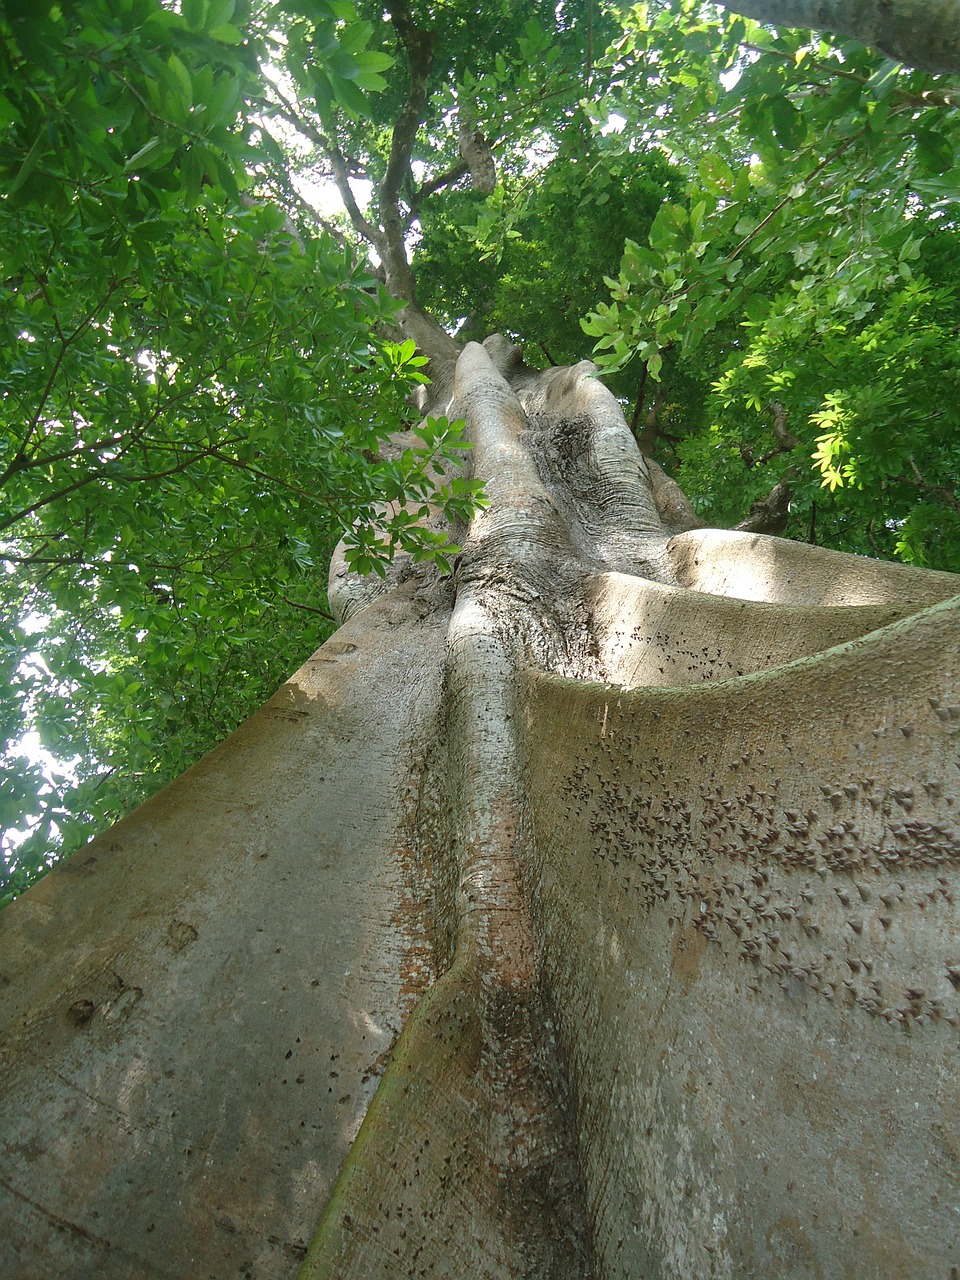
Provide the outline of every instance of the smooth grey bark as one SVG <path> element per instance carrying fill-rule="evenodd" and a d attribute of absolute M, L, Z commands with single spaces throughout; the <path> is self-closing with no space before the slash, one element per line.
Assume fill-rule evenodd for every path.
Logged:
<path fill-rule="evenodd" d="M 426 618 L 401 593 L 372 607 L 361 627 L 346 625 L 235 735 L 194 768 L 0 914 L 0 1130 L 0 1275 L 23 1280 L 57 1277 L 279 1277 L 297 1271 L 321 1206 L 352 1143 L 404 1016 L 432 977 L 428 896 L 409 830 L 422 754 L 435 720 L 445 635 L 442 617 Z"/>
<path fill-rule="evenodd" d="M 960 72 L 960 0 L 735 0 L 724 6 L 739 14 L 775 25 L 825 30 L 859 40 L 906 65 L 932 72 Z"/>
<path fill-rule="evenodd" d="M 586 365 L 532 374 L 507 344 L 495 339 L 460 356 L 447 412 L 464 416 L 491 503 L 470 525 L 452 582 L 400 561 L 382 586 L 349 579 L 334 564 L 330 597 L 346 622 L 280 694 L 211 757 L 0 915 L 0 1010 L 7 1103 L 0 1115 L 0 1272 L 20 1277 L 287 1276 L 317 1277 L 586 1277 L 942 1280 L 960 1252 L 958 1217 L 960 958 L 957 948 L 960 599 L 958 579 L 736 532 L 674 528 L 672 495 L 650 477 L 617 405 Z"/>
<path fill-rule="evenodd" d="M 438 1274 L 500 1277 L 568 1274 L 528 1226 L 586 1221 L 587 1240 L 573 1273 L 609 1277 L 940 1277 L 960 1247 L 952 1210 L 958 1130 L 948 1099 L 955 1085 L 960 971 L 951 949 L 956 923 L 957 602 L 924 608 L 956 588 L 958 580 L 744 534 L 695 529 L 670 537 L 643 463 L 612 400 L 584 366 L 531 378 L 502 346 L 486 344 L 506 380 L 470 346 L 460 361 L 453 412 L 467 416 L 493 504 L 474 525 L 461 566 L 447 661 L 449 713 L 437 792 L 448 795 L 438 839 L 454 856 L 447 965 L 420 1018 L 413 1019 L 326 1210 L 302 1277 Z M 497 1091 L 483 1084 L 483 1045 L 506 1048 L 492 1028 L 519 997 L 509 979 L 521 965 L 526 1019 L 533 1012 L 559 1111 L 573 1132 L 517 1150 L 491 1135 L 451 1177 L 451 1154 L 477 1114 L 489 1117 Z M 518 1189 L 533 1166 L 564 1170 L 572 1160 L 577 1180 L 556 1183 L 535 1206 Z M 492 935 L 494 965 L 484 972 L 473 959 Z M 464 811 L 482 819 L 477 836 L 464 838 Z M 520 1070 L 510 1085 L 531 1107 Z M 456 710 L 466 687 L 472 714 Z"/>

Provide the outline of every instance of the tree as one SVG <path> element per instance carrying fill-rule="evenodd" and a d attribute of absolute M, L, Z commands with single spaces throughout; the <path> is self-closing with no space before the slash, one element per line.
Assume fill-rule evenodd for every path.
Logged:
<path fill-rule="evenodd" d="M 4 849 L 0 903 L 188 766 L 241 721 L 330 628 L 318 587 L 333 547 L 345 531 L 361 569 L 394 545 L 442 555 L 442 542 L 425 544 L 405 509 L 374 528 L 373 513 L 398 496 L 431 493 L 429 463 L 456 441 L 440 423 L 389 466 L 370 462 L 380 439 L 404 421 L 403 398 L 420 375 L 414 355 L 374 331 L 394 310 L 365 263 L 316 227 L 296 227 L 261 190 L 271 163 L 246 105 L 260 83 L 256 55 L 268 57 L 270 37 L 252 19 L 243 32 L 232 23 L 233 0 L 197 0 L 178 14 L 154 0 L 85 1 L 77 6 L 14 6 L 0 29 L 4 92 L 0 107 L 6 192 L 0 220 L 4 259 L 3 406 L 0 421 L 0 535 L 3 539 L 2 716 L 4 759 L 0 804 Z M 74 763 L 61 779 L 21 755 L 24 726 L 61 762 Z"/>
<path fill-rule="evenodd" d="M 939 307 L 952 308 L 955 241 L 957 119 L 951 95 L 917 72 L 903 74 L 856 43 L 811 42 L 805 32 L 781 31 L 775 36 L 740 19 L 713 19 L 697 5 L 626 23 L 616 54 L 633 75 L 614 103 L 638 128 L 654 133 L 695 178 L 686 200 L 664 202 L 645 241 L 631 236 L 609 298 L 586 321 L 607 371 L 642 359 L 641 393 L 646 392 L 643 442 L 678 474 L 704 523 L 738 521 L 745 495 L 759 506 L 754 527 L 847 550 L 957 569 L 956 465 L 948 393 L 927 395 L 913 371 L 926 368 L 938 379 L 957 358 L 951 330 L 937 337 Z M 698 369 L 703 390 L 698 404 L 676 380 L 679 372 L 696 386 Z M 924 471 L 935 454 L 938 477 L 931 483 Z M 917 410 L 924 420 L 918 432 L 909 426 Z"/>
<path fill-rule="evenodd" d="M 496 13 L 434 41 L 405 5 L 395 12 L 398 78 L 361 129 L 347 117 L 313 139 L 343 184 L 358 161 L 378 176 L 378 202 L 348 210 L 405 309 L 391 317 L 430 359 L 429 421 L 461 419 L 486 493 L 465 529 L 441 509 L 379 578 L 350 573 L 344 550 L 333 561 L 329 599 L 343 625 L 238 733 L 121 824 L 64 863 L 0 916 L 5 1108 L 5 1265 L 19 1275 L 293 1275 L 326 1200 L 303 1276 L 945 1275 L 959 1245 L 953 1211 L 959 958 L 953 949 L 957 848 L 957 576 L 752 534 L 698 528 L 676 487 L 646 461 L 618 403 L 589 364 L 532 370 L 502 338 L 459 347 L 418 304 L 401 223 L 462 161 L 438 154 L 435 171 L 411 189 L 420 120 L 443 118 L 444 86 L 468 83 L 473 102 L 505 102 L 504 124 L 531 118 L 520 62 L 486 85 L 466 70 Z M 556 77 L 563 130 L 581 129 L 584 27 L 565 28 L 544 46 L 533 17 L 519 27 Z M 660 236 L 670 218 L 685 236 L 698 219 L 669 213 L 648 237 L 660 278 L 683 247 Z M 461 545 L 452 575 L 420 553 L 432 537 Z M 294 27 L 287 48 L 326 47 L 338 30 Z M 320 107 L 356 109 L 350 91 L 319 79 Z M 640 352 L 652 381 L 686 350 Z M 699 341 L 722 340 L 725 315 L 701 322 Z M 405 457 L 403 436 L 383 446 L 382 466 Z M 281 85 L 275 113 L 302 119 Z"/>

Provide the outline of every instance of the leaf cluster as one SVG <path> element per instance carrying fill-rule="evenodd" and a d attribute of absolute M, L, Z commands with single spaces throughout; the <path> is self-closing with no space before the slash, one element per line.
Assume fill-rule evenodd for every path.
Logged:
<path fill-rule="evenodd" d="M 552 364 L 574 363 L 583 356 L 582 316 L 599 304 L 605 290 L 604 279 L 617 269 L 622 255 L 624 235 L 646 236 L 663 200 L 682 195 L 681 178 L 659 151 L 612 152 L 583 129 L 571 127 L 558 154 L 531 173 L 505 179 L 491 198 L 484 200 L 470 193 L 459 193 L 423 211 L 423 235 L 413 254 L 421 301 L 448 325 L 458 327 L 461 340 L 480 338 L 491 332 L 505 332 Z"/>
<path fill-rule="evenodd" d="M 732 524 L 790 470 L 794 493 L 788 533 L 845 549 L 904 558 L 916 563 L 960 568 L 956 539 L 955 336 L 948 319 L 959 286 L 956 218 L 960 196 L 960 96 L 948 80 L 906 70 L 851 41 L 832 42 L 803 31 L 777 30 L 679 0 L 634 8 L 609 59 L 628 127 L 659 143 L 687 177 L 686 195 L 661 206 L 645 240 L 630 238 L 609 295 L 584 321 L 602 367 L 613 374 L 638 359 L 660 403 L 674 404 L 673 423 L 682 421 L 683 377 L 712 386 L 679 434 L 666 423 L 667 456 L 705 520 Z M 801 442 L 788 458 L 771 435 L 772 403 L 789 416 L 790 430 Z"/>
<path fill-rule="evenodd" d="M 378 460 L 382 443 L 408 421 L 407 395 L 422 377 L 414 353 L 379 336 L 397 311 L 367 267 L 339 242 L 291 222 L 248 175 L 271 171 L 246 104 L 258 93 L 256 24 L 236 25 L 233 0 L 192 0 L 175 13 L 154 0 L 82 0 L 0 19 L 0 158 L 7 184 L 0 206 L 3 307 L 0 316 L 0 589 L 4 765 L 0 786 L 6 894 L 17 893 L 51 862 L 198 758 L 249 713 L 330 629 L 324 598 L 325 569 L 334 543 L 345 536 L 358 569 L 373 569 L 401 549 L 445 564 L 451 545 L 410 513 L 437 506 L 455 522 L 470 504 L 476 486 L 446 484 L 435 475 L 460 449 L 456 424 L 435 425 L 399 468 Z"/>

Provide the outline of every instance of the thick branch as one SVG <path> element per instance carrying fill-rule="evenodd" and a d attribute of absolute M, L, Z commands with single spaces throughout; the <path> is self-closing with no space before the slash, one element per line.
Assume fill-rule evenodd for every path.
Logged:
<path fill-rule="evenodd" d="M 470 170 L 474 189 L 483 194 L 489 194 L 494 190 L 496 183 L 496 168 L 489 142 L 477 127 L 471 111 L 462 109 L 460 122 L 458 142 L 460 154 Z"/>
<path fill-rule="evenodd" d="M 736 0 L 727 6 L 737 13 L 771 24 L 829 31 L 863 41 L 889 56 L 912 67 L 932 72 L 960 72 L 960 0 Z"/>
<path fill-rule="evenodd" d="M 750 446 L 741 445 L 739 451 L 745 465 L 749 468 L 768 463 L 775 457 L 783 453 L 791 452 L 799 446 L 800 442 L 787 428 L 787 411 L 779 401 L 771 401 L 767 407 L 773 414 L 773 433 L 777 442 L 776 446 L 756 458 Z"/>
<path fill-rule="evenodd" d="M 408 168 L 416 135 L 423 119 L 429 91 L 429 78 L 432 67 L 435 42 L 435 33 L 422 31 L 415 25 L 405 0 L 401 0 L 393 6 L 392 19 L 400 41 L 408 56 L 410 65 L 410 86 L 407 98 L 394 125 L 390 156 L 379 190 L 381 210 L 397 203 Z"/>
<path fill-rule="evenodd" d="M 404 236 L 408 220 L 400 212 L 400 195 L 409 173 L 413 145 L 425 112 L 435 39 L 433 33 L 424 33 L 416 27 L 405 0 L 393 7 L 393 23 L 410 62 L 411 89 L 395 125 L 387 168 L 379 188 L 379 226 L 367 219 L 359 207 L 350 184 L 351 166 L 335 139 L 298 113 L 296 106 L 275 89 L 279 105 L 271 108 L 319 147 L 329 163 L 331 173 L 354 229 L 380 256 L 383 283 L 392 296 L 408 304 L 396 322 L 403 336 L 413 338 L 421 352 L 431 360 L 431 407 L 438 407 L 449 394 L 452 370 L 461 349 L 437 323 L 416 305 L 414 279 L 407 256 Z M 457 167 L 424 185 L 416 194 L 415 206 L 435 190 L 462 176 Z"/>
<path fill-rule="evenodd" d="M 419 209 L 425 199 L 446 186 L 454 184 L 469 172 L 469 167 L 465 161 L 461 159 L 456 165 L 426 182 L 414 192 L 411 201 L 411 208 L 414 213 Z"/>
<path fill-rule="evenodd" d="M 773 433 L 780 447 L 780 451 L 790 451 L 797 447 L 800 442 L 787 428 L 787 411 L 780 401 L 771 401 L 768 407 L 773 415 Z"/>
<path fill-rule="evenodd" d="M 646 381 L 646 365 L 644 375 L 638 388 L 638 399 L 633 421 L 631 427 L 637 440 L 638 446 L 643 454 L 649 458 L 654 452 L 659 438 L 669 438 L 664 430 L 660 421 L 660 413 L 666 402 L 666 391 L 663 383 L 658 384 L 655 400 L 645 416 L 643 428 L 637 432 L 643 401 L 643 393 Z"/>
<path fill-rule="evenodd" d="M 351 222 L 357 232 L 366 240 L 380 250 L 380 236 L 377 229 L 364 216 L 358 205 L 349 181 L 349 170 L 346 158 L 335 141 L 331 139 L 325 139 L 325 152 L 330 163 L 335 183 Z"/>
<path fill-rule="evenodd" d="M 400 0 L 392 9 L 392 20 L 399 39 L 409 58 L 410 84 L 408 95 L 394 126 L 389 160 L 379 188 L 379 211 L 384 244 L 377 246 L 386 272 L 387 287 L 392 294 L 411 303 L 415 302 L 414 280 L 408 261 L 404 242 L 405 222 L 400 210 L 400 195 L 410 168 L 410 161 L 417 132 L 423 120 L 427 103 L 435 42 L 435 33 L 419 30 L 412 18 L 406 0 Z"/>
<path fill-rule="evenodd" d="M 779 535 L 786 526 L 789 519 L 789 506 L 792 493 L 792 481 L 796 473 L 795 468 L 790 468 L 773 487 L 767 495 L 751 504 L 749 515 L 735 527 L 735 531 L 773 535 Z"/>

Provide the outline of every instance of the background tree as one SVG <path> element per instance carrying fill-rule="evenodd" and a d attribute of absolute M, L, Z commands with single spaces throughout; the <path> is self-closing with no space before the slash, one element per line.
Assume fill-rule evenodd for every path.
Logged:
<path fill-rule="evenodd" d="M 695 474 L 699 426 L 719 442 L 699 361 L 714 353 L 720 399 L 770 390 L 762 358 L 803 360 L 813 334 L 834 360 L 830 407 L 853 413 L 863 370 L 896 386 L 897 327 L 921 314 L 930 346 L 949 312 L 934 280 L 889 290 L 891 254 L 915 283 L 901 230 L 924 210 L 905 200 L 878 248 L 818 201 L 861 135 L 860 121 L 785 192 L 765 154 L 805 112 L 804 87 L 753 88 L 739 33 L 689 5 L 656 11 L 611 33 L 592 12 L 531 15 L 511 48 L 479 66 L 499 18 L 397 7 L 388 29 L 340 6 L 298 6 L 274 52 L 285 63 L 257 94 L 263 125 L 296 127 L 343 192 L 350 225 L 335 238 L 369 243 L 393 301 L 368 319 L 361 370 L 381 351 L 388 386 L 414 381 L 430 358 L 421 434 L 381 441 L 367 464 L 389 506 L 386 533 L 364 526 L 334 559 L 329 603 L 345 625 L 246 726 L 184 777 L 5 911 L 2 959 L 6 1081 L 30 1105 L 5 1115 L 5 1250 L 20 1274 L 291 1274 L 326 1203 L 303 1275 L 943 1275 L 958 1247 L 953 1216 L 957 1011 L 956 902 L 956 577 L 774 539 L 696 528 L 688 503 L 636 449 L 667 441 Z M 612 373 L 639 358 L 633 432 L 591 366 L 531 368 L 503 338 L 461 348 L 421 305 L 406 239 L 431 201 L 478 166 L 461 154 L 463 124 L 482 133 L 509 203 L 469 224 L 496 269 L 484 287 L 509 296 L 511 229 L 541 230 L 546 201 L 526 170 L 597 154 L 600 174 L 628 176 L 608 129 L 614 102 L 634 148 L 659 149 L 672 125 L 667 183 L 711 173 L 694 120 L 717 109 L 725 47 L 745 106 L 718 146 L 717 199 L 672 198 L 627 246 L 613 298 L 588 320 Z M 900 172 L 913 166 L 933 107 L 952 146 L 950 85 L 913 83 L 909 111 L 921 124 L 891 143 L 890 178 L 870 177 L 878 149 L 862 157 L 862 176 L 895 212 Z M 870 479 L 866 456 L 890 448 L 850 418 L 821 422 L 820 473 L 840 492 Z M 769 402 L 769 459 L 745 436 L 736 453 L 748 473 L 799 450 L 793 384 L 811 405 L 828 401 L 797 372 Z M 804 292 L 816 322 L 786 292 L 800 232 L 817 244 Z M 471 446 L 469 486 L 453 471 L 449 422 L 463 420 Z M 685 422 L 654 385 L 674 378 L 692 407 Z M 434 512 L 422 473 L 437 457 L 441 504 Z M 910 470 L 927 497 L 948 487 L 918 464 Z M 830 51 L 798 38 L 792 66 Z M 458 524 L 480 479 L 489 504 Z M 829 100 L 834 82 L 817 69 L 811 101 Z M 298 212 L 295 185 L 277 176 L 288 217 Z M 382 579 L 348 573 L 350 561 L 380 563 Z M 363 119 L 358 81 L 383 92 Z M 451 538 L 461 547 L 452 577 L 440 574 Z M 765 243 L 787 201 L 798 216 Z M 374 189 L 364 208 L 350 185 L 363 177 Z M 264 174 L 283 148 L 263 140 Z M 843 114 L 827 103 L 819 133 Z M 937 436 L 919 413 L 908 429 Z"/>
<path fill-rule="evenodd" d="M 617 105 L 641 127 L 652 131 L 697 180 L 687 201 L 664 205 L 646 243 L 629 244 L 610 304 L 600 306 L 585 327 L 600 339 L 604 367 L 617 367 L 638 353 L 655 379 L 667 352 L 680 368 L 708 366 L 711 390 L 694 433 L 674 408 L 674 455 L 688 493 L 706 520 L 732 524 L 743 510 L 730 500 L 780 494 L 788 470 L 791 503 L 767 529 L 861 553 L 896 555 L 914 563 L 956 564 L 956 468 L 949 405 L 956 348 L 951 328 L 939 331 L 937 307 L 952 307 L 957 179 L 955 98 L 927 76 L 885 63 L 861 45 L 810 44 L 805 32 L 785 31 L 775 37 L 736 18 L 717 20 L 692 7 L 627 29 L 616 55 L 638 71 Z M 665 374 L 660 405 L 682 405 Z M 924 465 L 939 473 L 928 481 Z"/>

